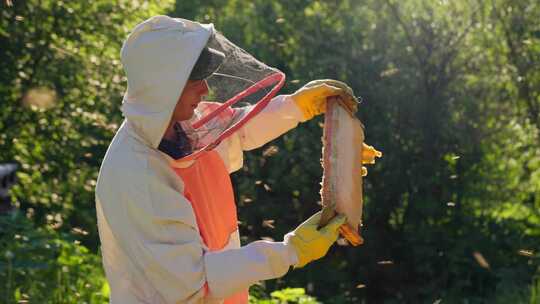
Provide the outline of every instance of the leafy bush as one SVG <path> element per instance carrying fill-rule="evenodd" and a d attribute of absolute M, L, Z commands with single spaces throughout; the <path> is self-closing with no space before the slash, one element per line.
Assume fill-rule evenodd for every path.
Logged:
<path fill-rule="evenodd" d="M 18 303 L 22 300 L 26 300 L 32 303 L 106 303 L 108 299 L 108 286 L 104 277 L 100 257 L 92 253 L 78 242 L 75 234 L 58 233 L 50 226 L 37 227 L 20 212 L 0 216 L 0 278 L 0 291 L 0 303 Z"/>
<path fill-rule="evenodd" d="M 311 304 L 321 304 L 315 298 L 308 295 L 306 295 L 304 288 L 287 288 L 280 290 L 275 291 L 270 293 L 270 298 L 262 291 L 258 288 L 252 288 L 250 291 L 250 295 L 249 304 L 283 304 L 288 303 Z"/>

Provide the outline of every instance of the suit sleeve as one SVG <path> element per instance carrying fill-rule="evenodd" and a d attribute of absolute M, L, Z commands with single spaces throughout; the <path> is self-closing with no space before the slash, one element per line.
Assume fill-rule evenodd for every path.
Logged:
<path fill-rule="evenodd" d="M 278 137 L 291 129 L 296 127 L 299 122 L 305 121 L 300 110 L 289 95 L 280 95 L 273 98 L 269 104 L 259 114 L 254 117 L 235 133 L 221 143 L 218 147 L 218 151 L 224 161 L 230 172 L 234 172 L 242 167 L 243 157 L 242 153 L 259 147 Z"/>

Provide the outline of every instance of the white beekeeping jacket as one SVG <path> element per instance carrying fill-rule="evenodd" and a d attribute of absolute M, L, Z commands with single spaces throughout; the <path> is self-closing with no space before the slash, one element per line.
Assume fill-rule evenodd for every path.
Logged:
<path fill-rule="evenodd" d="M 294 250 L 281 242 L 257 241 L 241 248 L 237 231 L 232 235 L 228 245 L 221 251 L 208 252 L 201 238 L 195 215 L 190 203 L 184 196 L 184 183 L 171 167 L 172 159 L 157 148 L 168 125 L 173 110 L 199 54 L 213 31 L 213 26 L 158 15 L 138 25 L 126 40 L 122 49 L 122 61 L 128 75 L 128 87 L 122 107 L 125 119 L 111 143 L 103 160 L 96 189 L 96 208 L 104 267 L 111 290 L 111 304 L 147 303 L 219 303 L 228 296 L 260 280 L 272 279 L 284 275 L 297 260 Z M 257 148 L 294 127 L 303 119 L 300 111 L 289 96 L 278 96 L 273 99 L 265 109 L 232 135 L 220 143 L 216 150 L 230 173 L 242 167 L 242 151 Z"/>

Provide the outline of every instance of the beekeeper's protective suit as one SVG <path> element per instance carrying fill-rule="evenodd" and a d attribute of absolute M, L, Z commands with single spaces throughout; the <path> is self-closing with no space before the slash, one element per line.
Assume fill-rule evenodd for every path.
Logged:
<path fill-rule="evenodd" d="M 276 96 L 265 109 L 238 131 L 194 161 L 176 160 L 158 148 L 171 119 L 171 114 L 197 60 L 213 31 L 213 26 L 158 15 L 138 25 L 128 37 L 122 49 L 122 61 L 128 77 L 128 88 L 121 108 L 126 119 L 116 134 L 103 161 L 96 189 L 96 207 L 104 266 L 111 291 L 111 303 L 119 304 L 142 303 L 247 303 L 247 288 L 257 281 L 280 277 L 286 273 L 291 265 L 302 266 L 314 259 L 322 257 L 337 237 L 337 228 L 344 220 L 336 221 L 330 230 L 320 232 L 315 229 L 317 217 L 311 218 L 286 237 L 286 242 L 257 241 L 241 248 L 239 239 L 233 194 L 228 174 L 242 167 L 242 151 L 257 148 L 318 113 L 311 107 L 302 105 L 308 99 L 327 99 L 318 90 L 302 91 L 294 96 Z"/>

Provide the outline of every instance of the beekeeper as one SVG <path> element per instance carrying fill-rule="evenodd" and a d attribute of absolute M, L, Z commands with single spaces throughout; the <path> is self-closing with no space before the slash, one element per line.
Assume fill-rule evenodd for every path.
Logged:
<path fill-rule="evenodd" d="M 162 16 L 155 16 L 136 26 L 123 44 L 121 58 L 129 84 L 121 107 L 125 119 L 111 143 L 103 160 L 96 189 L 96 207 L 103 262 L 110 288 L 110 302 L 116 304 L 145 303 L 247 303 L 247 288 L 258 281 L 282 277 L 291 266 L 300 267 L 325 255 L 338 236 L 337 228 L 346 220 L 340 215 L 321 230 L 316 229 L 320 214 L 316 214 L 284 237 L 284 242 L 257 241 L 240 247 L 235 205 L 229 173 L 242 168 L 242 151 L 257 148 L 323 111 L 326 100 L 335 96 L 347 97 L 346 90 L 324 84 L 301 89 L 293 94 L 274 97 L 265 109 L 212 150 L 206 151 L 195 159 L 184 161 L 184 157 L 194 150 L 182 124 L 210 105 L 200 101 L 209 93 L 207 78 L 218 69 L 225 59 L 223 53 L 206 45 L 214 31 L 213 25 Z"/>

